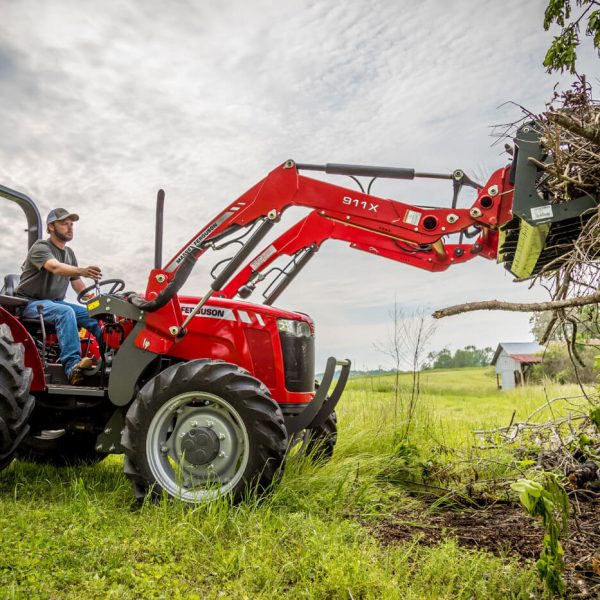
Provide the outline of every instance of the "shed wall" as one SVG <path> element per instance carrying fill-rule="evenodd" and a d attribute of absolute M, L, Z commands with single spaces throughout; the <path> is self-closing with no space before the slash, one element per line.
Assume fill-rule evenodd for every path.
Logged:
<path fill-rule="evenodd" d="M 514 372 L 519 371 L 520 373 L 521 368 L 520 364 L 508 355 L 505 350 L 502 350 L 496 362 L 496 372 L 500 377 L 502 390 L 506 391 L 515 388 L 515 377 Z"/>

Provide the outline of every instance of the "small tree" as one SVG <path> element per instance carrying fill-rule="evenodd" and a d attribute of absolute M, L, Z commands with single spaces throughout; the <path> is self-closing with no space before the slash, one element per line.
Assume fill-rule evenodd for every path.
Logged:
<path fill-rule="evenodd" d="M 403 358 L 404 349 L 401 323 L 404 317 L 404 315 L 395 297 L 393 307 L 390 312 L 390 318 L 392 322 L 392 329 L 388 332 L 388 336 L 385 342 L 376 342 L 374 345 L 375 349 L 381 352 L 391 358 L 393 362 L 395 379 L 394 390 L 394 419 L 396 422 L 399 402 L 399 381 L 400 369 Z"/>
<path fill-rule="evenodd" d="M 430 317 L 422 311 L 403 321 L 404 344 L 407 351 L 407 358 L 410 362 L 410 366 L 412 373 L 412 384 L 406 412 L 405 428 L 402 433 L 402 441 L 408 438 L 416 407 L 420 393 L 420 375 L 421 367 L 424 361 L 426 348 L 435 331 L 435 325 Z"/>
<path fill-rule="evenodd" d="M 533 365 L 529 373 L 530 381 L 540 383 L 547 379 L 555 381 L 562 384 L 567 383 L 582 383 L 587 384 L 596 383 L 597 373 L 594 368 L 594 360 L 598 352 L 596 348 L 583 346 L 578 349 L 578 354 L 583 364 L 575 363 L 570 355 L 566 343 L 551 343 L 545 352 L 541 363 Z"/>
<path fill-rule="evenodd" d="M 426 349 L 435 330 L 435 325 L 429 316 L 422 311 L 408 316 L 403 311 L 395 298 L 390 315 L 392 327 L 385 342 L 374 344 L 375 349 L 390 357 L 393 361 L 395 377 L 394 394 L 394 418 L 397 423 L 399 408 L 404 414 L 404 425 L 401 438 L 405 439 L 409 433 L 420 391 L 420 370 L 424 367 L 426 360 Z M 405 406 L 402 401 L 399 384 L 399 378 L 401 367 L 403 367 L 412 373 L 412 386 Z"/>

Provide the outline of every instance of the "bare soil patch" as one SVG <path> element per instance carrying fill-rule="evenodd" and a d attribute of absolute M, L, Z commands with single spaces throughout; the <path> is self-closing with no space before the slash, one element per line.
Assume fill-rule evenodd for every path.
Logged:
<path fill-rule="evenodd" d="M 384 544 L 407 542 L 428 546 L 436 544 L 450 537 L 455 538 L 458 544 L 466 548 L 487 551 L 500 556 L 514 556 L 523 559 L 533 566 L 541 552 L 544 532 L 541 523 L 525 514 L 521 506 L 511 503 L 498 503 L 481 509 L 437 510 L 425 508 L 421 510 L 408 509 L 398 511 L 392 516 L 376 523 L 366 524 Z M 572 503 L 573 511 L 569 525 L 569 533 L 562 541 L 565 553 L 566 577 L 569 593 L 573 598 L 600 598 L 600 554 L 594 559 L 593 542 L 598 542 L 595 547 L 600 553 L 600 529 L 597 524 L 600 513 L 600 500 Z"/>
<path fill-rule="evenodd" d="M 485 509 L 453 511 L 447 510 L 398 511 L 394 516 L 378 523 L 374 528 L 375 534 L 386 544 L 405 541 L 416 542 L 422 545 L 434 545 L 449 537 L 454 537 L 460 545 L 469 548 L 489 551 L 499 555 L 516 555 L 528 559 L 536 559 L 540 553 L 543 534 L 543 529 L 536 521 L 527 516 L 519 506 L 502 504 L 496 504 Z"/>

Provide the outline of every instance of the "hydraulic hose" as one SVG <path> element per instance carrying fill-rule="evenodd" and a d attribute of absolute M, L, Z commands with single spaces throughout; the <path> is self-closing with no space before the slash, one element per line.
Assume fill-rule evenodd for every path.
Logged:
<path fill-rule="evenodd" d="M 147 312 L 153 312 L 163 307 L 177 294 L 188 278 L 196 262 L 198 254 L 202 249 L 197 249 L 189 254 L 184 258 L 173 279 L 153 300 L 147 300 L 134 293 L 130 296 L 129 301 L 138 308 Z M 209 295 L 205 296 L 205 302 L 213 291 L 219 290 L 274 225 L 274 219 L 265 219 L 246 243 L 232 258 L 219 276 L 213 281 Z M 188 319 L 196 313 L 192 312 Z"/>
<path fill-rule="evenodd" d="M 163 307 L 176 295 L 187 280 L 196 262 L 196 256 L 198 251 L 186 255 L 171 282 L 152 300 L 147 300 L 136 294 L 131 294 L 128 298 L 129 302 L 138 308 L 147 312 L 153 312 Z"/>

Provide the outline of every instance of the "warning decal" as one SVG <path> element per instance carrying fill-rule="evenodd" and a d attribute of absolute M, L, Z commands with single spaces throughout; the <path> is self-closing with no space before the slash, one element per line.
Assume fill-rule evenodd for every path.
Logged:
<path fill-rule="evenodd" d="M 419 225 L 422 214 L 418 212 L 409 209 L 406 212 L 403 219 L 405 223 L 415 226 Z"/>

